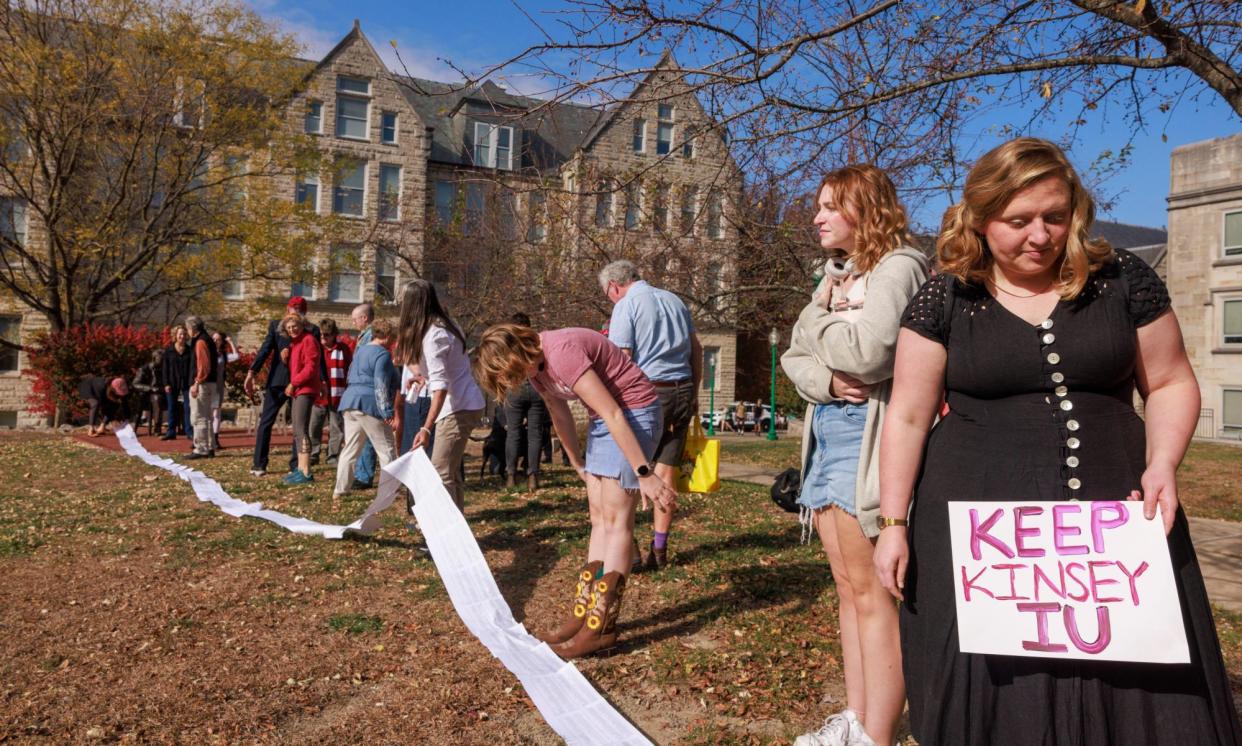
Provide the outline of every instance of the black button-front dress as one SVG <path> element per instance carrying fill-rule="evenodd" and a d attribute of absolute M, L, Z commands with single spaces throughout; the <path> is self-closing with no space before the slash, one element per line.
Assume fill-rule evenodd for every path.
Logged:
<path fill-rule="evenodd" d="M 1179 508 L 1169 542 L 1193 663 L 1182 665 L 1067 660 L 960 653 L 958 647 L 947 500 L 1120 500 L 1139 487 L 1145 467 L 1145 429 L 1133 406 L 1138 327 L 1152 322 L 1170 306 L 1166 288 L 1152 270 L 1133 254 L 1117 250 L 1115 259 L 1092 276 L 1078 299 L 1060 302 L 1045 322 L 1034 326 L 1007 310 L 983 288 L 940 275 L 928 281 L 908 306 L 902 325 L 947 347 L 945 385 L 950 412 L 931 431 L 915 493 L 910 529 L 911 554 L 901 615 L 901 636 L 913 734 L 922 746 L 1214 744 L 1242 744 L 1242 735 L 1200 570 L 1191 544 L 1186 517 Z"/>

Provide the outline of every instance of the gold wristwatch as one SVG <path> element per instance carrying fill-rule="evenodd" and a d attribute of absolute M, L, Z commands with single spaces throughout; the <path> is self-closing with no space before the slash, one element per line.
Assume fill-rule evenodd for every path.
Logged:
<path fill-rule="evenodd" d="M 876 520 L 879 529 L 882 530 L 885 528 L 892 526 L 908 526 L 908 520 L 904 518 L 894 518 L 878 515 Z"/>

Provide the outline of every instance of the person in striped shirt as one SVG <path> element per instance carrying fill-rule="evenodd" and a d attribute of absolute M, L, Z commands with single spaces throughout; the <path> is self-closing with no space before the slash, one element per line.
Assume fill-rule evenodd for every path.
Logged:
<path fill-rule="evenodd" d="M 326 464 L 336 464 L 344 436 L 344 420 L 339 408 L 341 397 L 345 390 L 347 373 L 352 360 L 352 352 L 347 343 L 340 337 L 337 325 L 333 319 L 325 318 L 320 323 L 321 338 L 328 374 L 328 388 L 326 394 L 321 394 L 315 402 L 310 423 L 311 465 L 319 464 L 322 448 L 322 436 L 325 423 L 329 424 L 329 437 Z"/>

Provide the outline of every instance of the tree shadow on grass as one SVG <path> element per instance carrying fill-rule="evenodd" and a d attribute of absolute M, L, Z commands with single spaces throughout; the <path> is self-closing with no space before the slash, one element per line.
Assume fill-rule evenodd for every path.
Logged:
<path fill-rule="evenodd" d="M 727 587 L 717 592 L 666 608 L 640 618 L 622 618 L 622 628 L 625 633 L 617 651 L 624 652 L 654 644 L 668 638 L 691 635 L 721 616 L 782 606 L 794 600 L 798 612 L 814 604 L 824 589 L 831 584 L 831 577 L 822 562 L 799 562 L 768 566 L 754 565 L 734 568 L 723 573 Z"/>
<path fill-rule="evenodd" d="M 723 551 L 740 550 L 780 551 L 799 546 L 801 528 L 795 524 L 779 531 L 769 532 L 752 532 L 728 535 L 716 541 L 695 545 L 683 551 L 679 550 L 674 553 L 673 562 L 679 565 L 691 565 L 713 557 Z"/>

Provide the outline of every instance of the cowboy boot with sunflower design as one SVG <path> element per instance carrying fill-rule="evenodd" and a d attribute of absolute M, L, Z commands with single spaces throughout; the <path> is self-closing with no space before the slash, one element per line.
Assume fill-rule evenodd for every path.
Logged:
<path fill-rule="evenodd" d="M 569 640 L 576 634 L 583 624 L 590 607 L 594 607 L 592 589 L 597 576 L 602 575 L 603 561 L 594 561 L 584 564 L 579 570 L 576 590 L 572 608 L 572 614 L 563 624 L 554 631 L 537 634 L 536 638 L 551 645 L 555 645 Z"/>
<path fill-rule="evenodd" d="M 561 658 L 568 659 L 578 658 L 615 646 L 618 637 L 616 621 L 620 611 L 626 578 L 619 572 L 613 571 L 594 581 L 591 587 L 594 603 L 589 608 L 582 626 L 571 639 L 552 648 Z"/>

